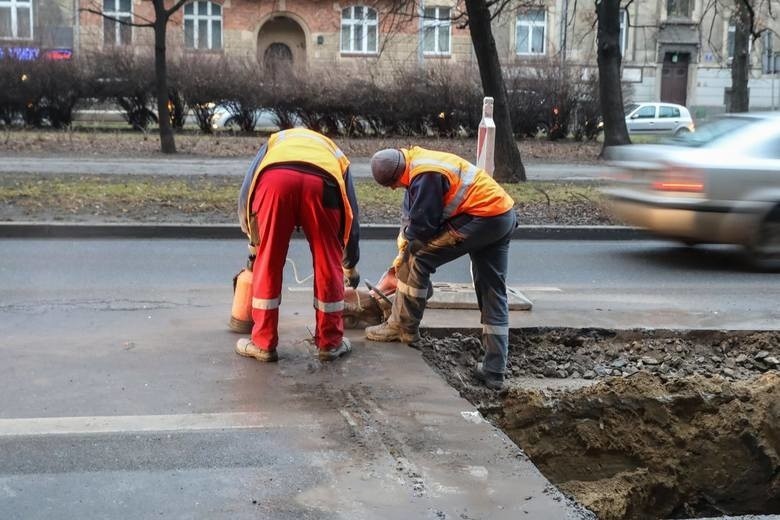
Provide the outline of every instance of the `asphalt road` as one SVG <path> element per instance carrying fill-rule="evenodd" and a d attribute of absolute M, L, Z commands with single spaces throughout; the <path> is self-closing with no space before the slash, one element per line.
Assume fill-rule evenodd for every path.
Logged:
<path fill-rule="evenodd" d="M 3 361 L 0 365 L 0 519 L 95 518 L 149 518 L 390 519 L 495 518 L 574 519 L 589 517 L 563 498 L 508 439 L 480 418 L 477 412 L 427 366 L 413 348 L 366 342 L 358 331 L 351 332 L 355 353 L 333 364 L 318 363 L 305 339 L 313 320 L 310 291 L 286 291 L 282 297 L 279 364 L 261 364 L 231 352 L 237 336 L 225 330 L 231 301 L 230 279 L 244 262 L 245 244 L 239 240 L 2 240 L 0 260 L 0 333 Z M 366 242 L 363 270 L 373 278 L 381 270 L 377 258 L 393 246 L 390 242 Z M 301 273 L 310 273 L 304 244 L 297 240 L 291 247 L 291 257 L 300 261 Z"/>
<path fill-rule="evenodd" d="M 311 297 L 287 267 L 282 308 L 281 359 L 278 365 L 263 365 L 231 353 L 234 336 L 224 330 L 230 303 L 230 279 L 244 262 L 245 244 L 239 240 L 2 240 L 0 260 L 0 335 L 4 361 L 0 366 L 0 518 L 106 518 L 129 517 L 226 518 L 579 518 L 503 435 L 480 421 L 469 406 L 425 366 L 414 350 L 363 341 L 359 332 L 350 332 L 356 351 L 351 357 L 329 366 L 316 363 L 300 332 L 311 326 Z M 748 272 L 740 253 L 722 246 L 689 251 L 666 242 L 514 241 L 508 280 L 534 301 L 534 311 L 513 314 L 513 325 L 646 327 L 777 328 L 780 324 L 780 276 Z M 364 241 L 361 268 L 364 277 L 375 282 L 394 250 L 392 241 Z M 468 326 L 480 321 L 475 311 L 458 311 L 458 315 L 429 311 L 425 320 Z M 288 252 L 303 278 L 311 272 L 307 244 L 296 239 Z M 468 262 L 460 261 L 441 269 L 435 279 L 468 282 Z"/>
<path fill-rule="evenodd" d="M 227 175 L 244 176 L 252 158 L 231 158 L 161 157 L 152 159 L 144 158 L 98 158 L 65 156 L 61 157 L 39 157 L 9 156 L 0 163 L 0 173 L 73 174 L 121 174 L 130 175 L 147 174 L 170 175 Z M 527 175 L 530 180 L 557 180 L 580 181 L 606 178 L 610 169 L 605 165 L 585 165 L 561 163 L 531 163 L 526 164 Z M 368 158 L 353 158 L 351 170 L 356 177 L 371 177 Z"/>

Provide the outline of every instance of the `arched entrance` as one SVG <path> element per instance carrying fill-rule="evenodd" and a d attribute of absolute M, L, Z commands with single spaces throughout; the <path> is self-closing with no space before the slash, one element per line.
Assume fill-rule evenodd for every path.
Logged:
<path fill-rule="evenodd" d="M 292 51 L 287 44 L 276 42 L 266 48 L 263 58 L 263 63 L 265 75 L 274 79 L 282 77 L 292 72 L 294 63 Z"/>
<path fill-rule="evenodd" d="M 281 15 L 270 19 L 262 25 L 258 33 L 257 52 L 257 57 L 266 74 L 273 78 L 277 78 L 290 72 L 304 72 L 306 65 L 306 36 L 301 26 L 291 18 Z"/>

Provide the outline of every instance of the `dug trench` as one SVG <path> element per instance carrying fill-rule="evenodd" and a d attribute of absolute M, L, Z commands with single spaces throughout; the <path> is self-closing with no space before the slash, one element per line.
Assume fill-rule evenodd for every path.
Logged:
<path fill-rule="evenodd" d="M 500 393 L 481 387 L 471 373 L 482 352 L 477 332 L 452 332 L 426 335 L 420 346 L 424 358 L 490 421 L 506 433 L 555 485 L 605 520 L 712 517 L 722 515 L 780 513 L 780 374 L 780 332 L 756 332 L 562 329 L 521 329 L 511 332 L 507 385 Z"/>

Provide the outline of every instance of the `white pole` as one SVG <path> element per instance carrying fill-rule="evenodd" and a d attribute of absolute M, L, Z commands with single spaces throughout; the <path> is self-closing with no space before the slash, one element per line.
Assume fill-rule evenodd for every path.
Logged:
<path fill-rule="evenodd" d="M 480 122 L 478 130 L 476 166 L 485 170 L 492 176 L 495 168 L 494 160 L 495 138 L 496 129 L 493 117 L 493 107 L 494 101 L 492 97 L 484 97 L 483 104 L 482 118 Z"/>

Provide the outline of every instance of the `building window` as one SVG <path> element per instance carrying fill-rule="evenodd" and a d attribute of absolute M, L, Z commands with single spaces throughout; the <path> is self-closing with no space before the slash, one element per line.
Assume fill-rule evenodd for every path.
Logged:
<path fill-rule="evenodd" d="M 438 55 L 446 55 L 450 54 L 451 29 L 450 8 L 442 7 L 424 8 L 423 27 L 424 34 L 423 39 L 423 50 L 425 54 Z"/>
<path fill-rule="evenodd" d="M 104 46 L 124 45 L 128 45 L 132 43 L 132 26 L 118 22 L 132 23 L 132 4 L 131 0 L 103 0 L 103 13 L 105 16 L 103 19 L 104 41 Z"/>
<path fill-rule="evenodd" d="M 7 39 L 32 39 L 33 35 L 33 19 L 32 0 L 0 0 L 0 38 Z"/>
<path fill-rule="evenodd" d="M 341 53 L 357 53 L 368 54 L 377 52 L 378 40 L 378 25 L 377 10 L 364 6 L 351 6 L 342 10 L 341 27 Z"/>
<path fill-rule="evenodd" d="M 546 11 L 539 9 L 532 9 L 518 14 L 516 25 L 516 53 L 519 55 L 540 55 L 545 53 L 546 27 Z"/>
<path fill-rule="evenodd" d="M 731 19 L 729 22 L 727 34 L 727 53 L 728 59 L 733 59 L 734 55 L 735 42 L 736 26 L 734 19 Z M 748 55 L 752 50 L 752 37 L 748 36 Z"/>
<path fill-rule="evenodd" d="M 184 12 L 184 22 L 185 44 L 186 48 L 199 49 L 207 49 L 216 50 L 222 48 L 222 6 L 213 2 L 199 0 L 185 5 Z"/>
<path fill-rule="evenodd" d="M 672 18 L 691 18 L 691 8 L 692 0 L 667 0 L 667 17 Z"/>
<path fill-rule="evenodd" d="M 620 48 L 621 56 L 625 56 L 628 46 L 628 13 L 626 9 L 622 9 L 620 12 Z"/>

